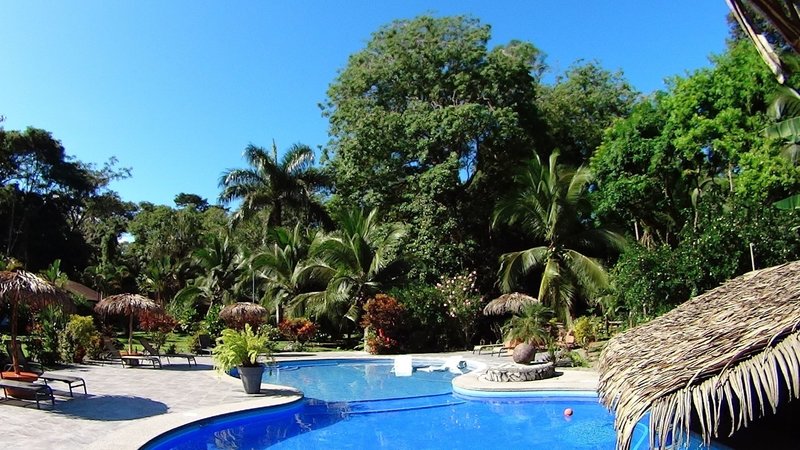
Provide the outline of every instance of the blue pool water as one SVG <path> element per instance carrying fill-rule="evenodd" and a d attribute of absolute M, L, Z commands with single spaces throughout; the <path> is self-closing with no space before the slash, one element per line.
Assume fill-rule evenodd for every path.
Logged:
<path fill-rule="evenodd" d="M 574 396 L 511 398 L 471 398 L 452 394 L 451 380 L 455 375 L 448 372 L 425 372 L 416 370 L 412 377 L 398 377 L 393 374 L 391 360 L 329 360 L 281 364 L 263 378 L 265 382 L 296 387 L 304 391 L 306 399 L 287 406 L 231 415 L 204 421 L 175 430 L 148 444 L 147 449 L 298 449 L 319 448 L 342 449 L 452 449 L 520 448 L 531 449 L 614 449 L 615 438 L 612 415 L 591 396 Z M 644 440 L 647 431 L 643 428 L 634 439 L 634 443 Z M 564 408 L 573 408 L 573 417 L 564 417 Z M 415 361 L 415 367 L 428 364 Z"/>

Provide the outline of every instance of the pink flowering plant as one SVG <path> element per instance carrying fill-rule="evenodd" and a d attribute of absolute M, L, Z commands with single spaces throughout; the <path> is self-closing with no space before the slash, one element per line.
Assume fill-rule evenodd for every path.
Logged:
<path fill-rule="evenodd" d="M 478 318 L 483 307 L 484 300 L 475 287 L 477 275 L 475 271 L 451 277 L 442 277 L 441 281 L 435 285 L 441 296 L 447 315 L 454 327 L 460 331 L 464 345 L 469 345 L 477 326 Z"/>

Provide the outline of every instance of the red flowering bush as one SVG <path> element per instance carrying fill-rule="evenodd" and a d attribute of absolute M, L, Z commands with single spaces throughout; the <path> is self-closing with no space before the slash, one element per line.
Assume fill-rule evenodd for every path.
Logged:
<path fill-rule="evenodd" d="M 280 332 L 287 339 L 302 344 L 306 343 L 316 335 L 317 329 L 317 325 L 305 318 L 292 318 L 281 321 L 278 327 Z"/>
<path fill-rule="evenodd" d="M 361 324 L 366 328 L 366 341 L 369 351 L 374 354 L 384 354 L 396 352 L 400 349 L 400 343 L 398 339 L 402 331 L 405 317 L 405 307 L 392 297 L 384 294 L 378 294 L 373 298 L 368 300 L 365 305 Z"/>
<path fill-rule="evenodd" d="M 139 314 L 139 325 L 141 329 L 151 332 L 171 333 L 179 323 L 169 315 L 164 313 L 146 311 Z"/>
<path fill-rule="evenodd" d="M 177 327 L 178 323 L 173 317 L 166 313 L 158 312 L 145 311 L 139 314 L 139 324 L 140 328 L 148 332 L 148 337 L 155 347 L 158 352 L 161 348 L 166 342 L 167 336 Z"/>

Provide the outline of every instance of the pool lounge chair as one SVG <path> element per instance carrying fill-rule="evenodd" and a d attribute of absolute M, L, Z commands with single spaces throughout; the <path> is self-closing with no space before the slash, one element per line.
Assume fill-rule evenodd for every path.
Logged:
<path fill-rule="evenodd" d="M 148 339 L 142 337 L 138 339 L 147 354 L 153 356 L 164 357 L 167 359 L 167 363 L 171 364 L 170 362 L 170 358 L 185 358 L 190 366 L 191 366 L 193 362 L 196 367 L 197 365 L 195 355 L 186 353 L 171 353 L 163 354 L 159 352 L 154 348 L 152 344 Z"/>
<path fill-rule="evenodd" d="M 512 341 L 505 341 L 502 345 L 492 349 L 490 354 L 498 356 L 510 355 L 512 351 L 513 353 L 514 348 L 522 342 L 514 340 Z"/>
<path fill-rule="evenodd" d="M 483 351 L 489 351 L 491 355 L 491 353 L 498 348 L 503 346 L 503 344 L 501 343 L 497 343 L 493 344 L 485 344 L 475 345 L 473 349 L 472 353 L 480 355 Z"/>
<path fill-rule="evenodd" d="M 36 402 L 37 409 L 40 409 L 40 400 L 50 400 L 53 407 L 55 404 L 54 397 L 52 389 L 48 385 L 38 383 L 5 379 L 0 376 L 0 388 L 2 388 L 5 398 L 8 399 L 9 395 L 8 390 L 11 389 L 18 391 L 24 391 L 29 393 Z"/>
<path fill-rule="evenodd" d="M 198 339 L 199 343 L 198 354 L 208 354 L 208 355 L 212 354 L 212 350 L 214 346 L 211 338 L 208 334 L 199 334 Z"/>
<path fill-rule="evenodd" d="M 46 386 L 49 382 L 56 381 L 66 383 L 69 389 L 69 395 L 73 398 L 73 389 L 79 387 L 83 387 L 85 395 L 88 394 L 84 379 L 80 377 L 49 372 L 44 371 L 42 366 L 38 363 L 31 362 L 26 357 L 20 346 L 17 346 L 17 357 L 19 364 L 23 371 L 37 374 L 39 378 L 43 380 Z M 9 355 L 13 352 L 9 341 L 5 343 Z M 13 364 L 9 364 L 5 369 L 5 371 L 13 370 Z"/>
<path fill-rule="evenodd" d="M 110 359 L 120 361 L 124 367 L 138 367 L 142 363 L 146 362 L 151 364 L 153 368 L 162 369 L 161 361 L 159 357 L 154 355 L 122 355 L 119 350 L 115 347 L 110 339 L 104 339 L 104 344 L 107 354 L 110 355 Z"/>

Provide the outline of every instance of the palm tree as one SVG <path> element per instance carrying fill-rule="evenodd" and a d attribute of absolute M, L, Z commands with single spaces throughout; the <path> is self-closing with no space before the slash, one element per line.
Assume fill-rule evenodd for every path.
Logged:
<path fill-rule="evenodd" d="M 507 341 L 517 341 L 532 344 L 547 344 L 551 337 L 550 322 L 554 315 L 554 311 L 538 302 L 534 302 L 525 305 L 519 313 L 510 318 L 503 328 L 505 339 Z"/>
<path fill-rule="evenodd" d="M 319 171 L 313 167 L 314 153 L 309 146 L 294 143 L 279 162 L 274 141 L 271 155 L 263 148 L 251 144 L 245 149 L 244 156 L 250 166 L 248 169 L 231 169 L 222 174 L 219 185 L 224 189 L 220 195 L 220 202 L 227 203 L 236 200 L 242 200 L 242 204 L 234 215 L 234 220 L 248 219 L 254 212 L 268 208 L 268 226 L 282 226 L 287 216 L 288 210 L 295 212 L 298 217 L 307 221 L 314 220 L 328 223 L 327 215 L 321 203 L 316 197 L 318 191 L 328 185 L 326 177 Z"/>
<path fill-rule="evenodd" d="M 310 256 L 315 260 L 305 269 L 331 275 L 324 295 L 308 299 L 315 309 L 332 317 L 343 313 L 345 317 L 358 324 L 364 302 L 371 296 L 385 289 L 403 273 L 404 259 L 398 253 L 401 241 L 405 233 L 405 228 L 402 224 L 394 223 L 380 225 L 378 221 L 378 212 L 374 209 L 366 215 L 361 209 L 342 210 L 335 218 L 340 229 L 320 240 L 312 246 Z"/>
<path fill-rule="evenodd" d="M 161 258 L 157 258 L 150 261 L 144 268 L 137 279 L 137 283 L 140 291 L 154 294 L 156 303 L 163 307 L 165 295 L 175 283 L 177 279 L 176 275 L 177 267 L 173 266 L 170 256 L 164 256 Z"/>
<path fill-rule="evenodd" d="M 193 283 L 187 286 L 175 295 L 178 302 L 193 302 L 199 299 L 209 306 L 209 312 L 215 304 L 226 304 L 233 303 L 235 294 L 234 290 L 240 274 L 242 258 L 236 246 L 231 243 L 228 237 L 222 238 L 212 234 L 205 237 L 205 246 L 197 249 L 193 253 L 193 260 L 201 269 L 202 275 L 194 279 Z"/>
<path fill-rule="evenodd" d="M 253 256 L 250 262 L 252 269 L 263 280 L 265 287 L 265 298 L 271 300 L 275 308 L 276 314 L 276 323 L 280 323 L 282 308 L 287 305 L 292 305 L 296 312 L 304 310 L 304 299 L 311 295 L 320 293 L 329 280 L 329 275 L 319 277 L 319 272 L 315 273 L 308 269 L 305 263 L 312 243 L 321 238 L 321 231 L 312 231 L 297 224 L 292 230 L 284 228 L 270 229 L 270 237 L 273 242 L 266 250 Z M 322 289 L 314 288 L 321 285 Z"/>
<path fill-rule="evenodd" d="M 500 200 L 494 211 L 493 228 L 502 223 L 518 228 L 544 244 L 525 250 L 512 252 L 501 255 L 499 273 L 501 288 L 506 293 L 514 288 L 520 276 L 525 276 L 535 269 L 542 269 L 538 298 L 545 305 L 553 309 L 559 319 L 570 325 L 578 298 L 590 299 L 608 284 L 606 271 L 600 261 L 585 255 L 577 249 L 621 248 L 624 242 L 621 236 L 603 229 L 587 229 L 584 219 L 592 209 L 586 194 L 591 178 L 590 172 L 586 166 L 573 170 L 557 166 L 558 153 L 554 152 L 549 159 L 549 166 L 544 165 L 536 154 L 514 178 L 516 190 L 510 195 Z"/>

